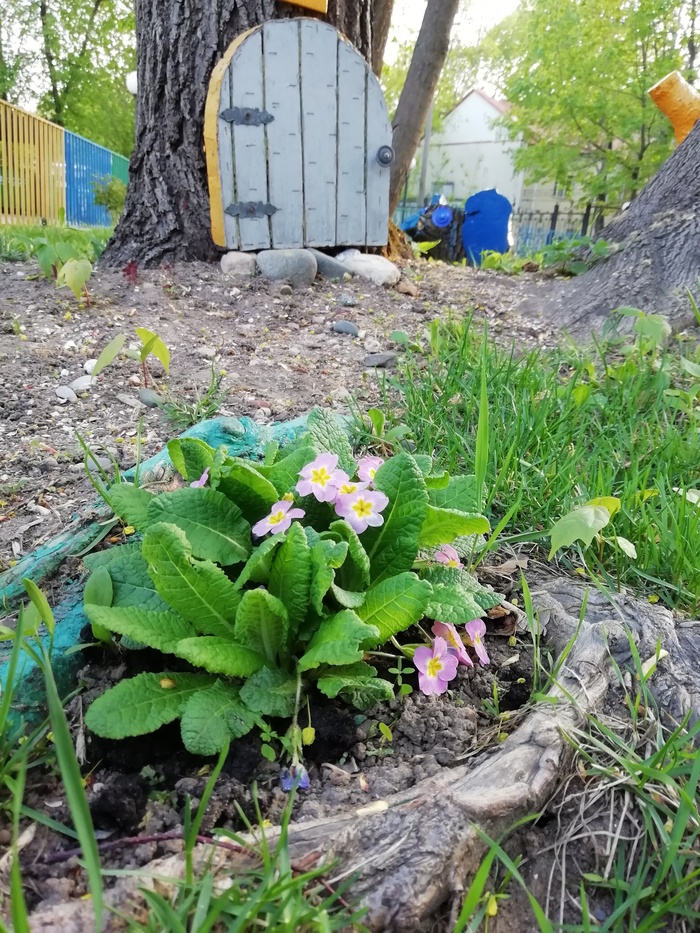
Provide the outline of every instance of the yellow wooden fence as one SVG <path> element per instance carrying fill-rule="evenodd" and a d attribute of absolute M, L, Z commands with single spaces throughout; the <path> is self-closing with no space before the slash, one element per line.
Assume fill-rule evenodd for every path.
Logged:
<path fill-rule="evenodd" d="M 65 174 L 64 129 L 0 100 L 0 224 L 58 222 L 65 211 Z"/>

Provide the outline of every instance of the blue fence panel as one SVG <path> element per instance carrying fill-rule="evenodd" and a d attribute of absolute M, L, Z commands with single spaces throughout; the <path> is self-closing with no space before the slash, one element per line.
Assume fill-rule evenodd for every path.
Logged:
<path fill-rule="evenodd" d="M 94 226 L 110 226 L 110 218 L 107 209 L 94 204 L 94 183 L 112 175 L 112 155 L 111 151 L 68 131 L 65 131 L 66 195 L 66 219 L 69 224 L 78 224 Z"/>

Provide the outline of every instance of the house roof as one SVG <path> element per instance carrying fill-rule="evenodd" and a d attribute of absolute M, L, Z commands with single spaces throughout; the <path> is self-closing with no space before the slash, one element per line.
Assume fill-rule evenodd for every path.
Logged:
<path fill-rule="evenodd" d="M 494 98 L 479 88 L 475 87 L 468 91 L 461 100 L 460 100 L 443 116 L 446 117 L 457 109 L 471 96 L 475 94 L 485 101 L 501 114 L 505 113 L 509 110 L 511 105 L 508 101 Z"/>

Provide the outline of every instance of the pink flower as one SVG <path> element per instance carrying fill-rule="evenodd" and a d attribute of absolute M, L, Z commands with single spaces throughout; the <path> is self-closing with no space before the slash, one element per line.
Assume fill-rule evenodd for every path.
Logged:
<path fill-rule="evenodd" d="M 253 526 L 252 533 L 257 537 L 261 537 L 268 532 L 279 533 L 286 531 L 290 526 L 293 519 L 303 517 L 305 513 L 303 509 L 297 508 L 291 508 L 293 502 L 283 499 L 273 505 L 270 514 Z"/>
<path fill-rule="evenodd" d="M 454 655 L 450 654 L 445 639 L 436 636 L 432 647 L 419 647 L 415 651 L 413 660 L 418 671 L 419 687 L 424 694 L 443 694 L 447 689 L 448 683 L 456 676 L 458 661 Z"/>
<path fill-rule="evenodd" d="M 468 653 L 464 644 L 456 630 L 454 624 L 435 621 L 432 626 L 432 630 L 433 634 L 442 638 L 446 641 L 449 653 L 455 656 L 460 664 L 467 666 L 473 667 L 473 663 Z"/>
<path fill-rule="evenodd" d="M 301 478 L 295 487 L 300 496 L 314 495 L 319 502 L 333 502 L 337 494 L 337 489 L 347 475 L 341 471 L 337 470 L 338 456 L 330 453 L 323 453 L 299 472 Z"/>
<path fill-rule="evenodd" d="M 208 466 L 204 471 L 199 479 L 190 483 L 190 487 L 204 487 L 208 481 L 210 468 Z"/>
<path fill-rule="evenodd" d="M 457 552 L 451 545 L 443 545 L 441 549 L 434 554 L 434 559 L 439 562 L 453 568 L 462 568 L 463 565 Z"/>
<path fill-rule="evenodd" d="M 363 532 L 369 526 L 379 526 L 383 524 L 384 519 L 380 512 L 387 506 L 389 501 L 386 495 L 378 491 L 359 490 L 353 493 L 338 496 L 335 502 L 335 510 L 340 517 L 345 519 L 358 534 Z"/>
<path fill-rule="evenodd" d="M 361 480 L 373 486 L 375 473 L 384 462 L 383 458 L 369 456 L 360 460 L 358 464 L 358 475 Z"/>
<path fill-rule="evenodd" d="M 347 495 L 355 492 L 364 490 L 368 487 L 369 483 L 362 483 L 356 480 L 351 480 L 347 473 L 341 470 L 336 470 L 333 474 L 338 484 L 336 496 Z"/>
<path fill-rule="evenodd" d="M 466 631 L 471 643 L 480 662 L 484 666 L 490 663 L 490 660 L 483 642 L 482 638 L 486 631 L 486 626 L 482 619 L 475 619 L 466 624 Z"/>

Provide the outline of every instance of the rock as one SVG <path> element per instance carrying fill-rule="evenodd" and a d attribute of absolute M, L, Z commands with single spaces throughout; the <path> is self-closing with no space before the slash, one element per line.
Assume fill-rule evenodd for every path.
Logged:
<path fill-rule="evenodd" d="M 77 401 L 77 396 L 73 389 L 68 386 L 60 386 L 56 388 L 55 393 L 58 399 L 61 404 L 72 403 Z"/>
<path fill-rule="evenodd" d="M 359 249 L 355 248 L 349 248 L 342 251 L 336 255 L 335 260 L 345 264 L 347 259 L 356 257 L 362 255 Z"/>
<path fill-rule="evenodd" d="M 348 293 L 343 293 L 340 295 L 339 302 L 343 307 L 353 307 L 357 305 L 357 301 L 354 296 Z"/>
<path fill-rule="evenodd" d="M 128 383 L 132 386 L 141 386 L 141 377 L 135 374 L 134 374 L 129 377 Z"/>
<path fill-rule="evenodd" d="M 205 346 L 197 349 L 197 354 L 208 359 L 214 359 L 217 353 L 216 349 L 209 347 Z"/>
<path fill-rule="evenodd" d="M 153 407 L 158 407 L 162 404 L 163 400 L 162 396 L 154 390 L 149 388 L 142 388 L 138 390 L 138 397 L 141 403 L 148 407 L 155 408 Z"/>
<path fill-rule="evenodd" d="M 241 275 L 254 276 L 256 269 L 256 262 L 254 254 L 234 250 L 227 253 L 222 257 L 220 263 L 222 271 L 225 275 Z"/>
<path fill-rule="evenodd" d="M 358 253 L 358 255 L 343 259 L 343 264 L 349 272 L 370 280 L 376 284 L 382 286 L 396 285 L 401 277 L 400 270 L 385 257 Z"/>
<path fill-rule="evenodd" d="M 365 357 L 364 364 L 366 367 L 387 368 L 395 366 L 397 357 L 396 353 L 392 351 L 387 351 L 380 353 L 374 353 L 370 354 Z"/>
<path fill-rule="evenodd" d="M 414 297 L 419 297 L 419 288 L 411 281 L 402 277 L 396 286 L 396 290 L 401 293 Z"/>
<path fill-rule="evenodd" d="M 112 460 L 105 456 L 95 456 L 100 468 L 106 472 L 111 472 L 115 469 Z M 91 474 L 99 476 L 100 471 L 91 457 L 88 457 L 88 469 Z M 84 463 L 82 462 L 72 464 L 68 467 L 69 471 L 75 473 L 81 473 L 84 469 Z"/>
<path fill-rule="evenodd" d="M 379 341 L 373 338 L 368 338 L 364 344 L 364 348 L 367 353 L 372 354 L 377 354 L 381 352 L 381 345 Z"/>
<path fill-rule="evenodd" d="M 75 393 L 85 392 L 89 389 L 93 381 L 93 377 L 90 375 L 83 375 L 72 381 L 69 386 Z"/>
<path fill-rule="evenodd" d="M 281 286 L 280 291 L 280 295 L 284 297 L 292 296 L 293 292 L 292 287 L 286 284 Z"/>
<path fill-rule="evenodd" d="M 83 363 L 83 368 L 86 374 L 91 375 L 97 362 L 97 359 L 88 359 Z"/>
<path fill-rule="evenodd" d="M 283 249 L 279 250 L 264 250 L 257 254 L 257 265 L 262 275 L 266 278 L 273 281 L 285 281 L 298 288 L 307 288 L 312 284 L 317 272 L 317 264 L 315 256 L 309 250 L 301 249 Z"/>
<path fill-rule="evenodd" d="M 56 458 L 51 456 L 44 459 L 39 465 L 39 469 L 43 472 L 50 472 L 54 470 L 58 469 L 59 465 Z"/>
<path fill-rule="evenodd" d="M 122 393 L 120 393 L 115 396 L 119 401 L 126 405 L 134 408 L 138 408 L 141 404 L 139 399 L 133 397 Z"/>
<path fill-rule="evenodd" d="M 346 334 L 355 337 L 359 335 L 359 329 L 353 322 L 342 320 L 341 321 L 337 321 L 332 324 L 332 330 L 337 333 Z"/>
<path fill-rule="evenodd" d="M 317 263 L 317 274 L 325 278 L 342 280 L 347 271 L 344 265 L 335 258 L 331 257 L 320 251 L 315 249 L 309 249 L 316 259 Z"/>

